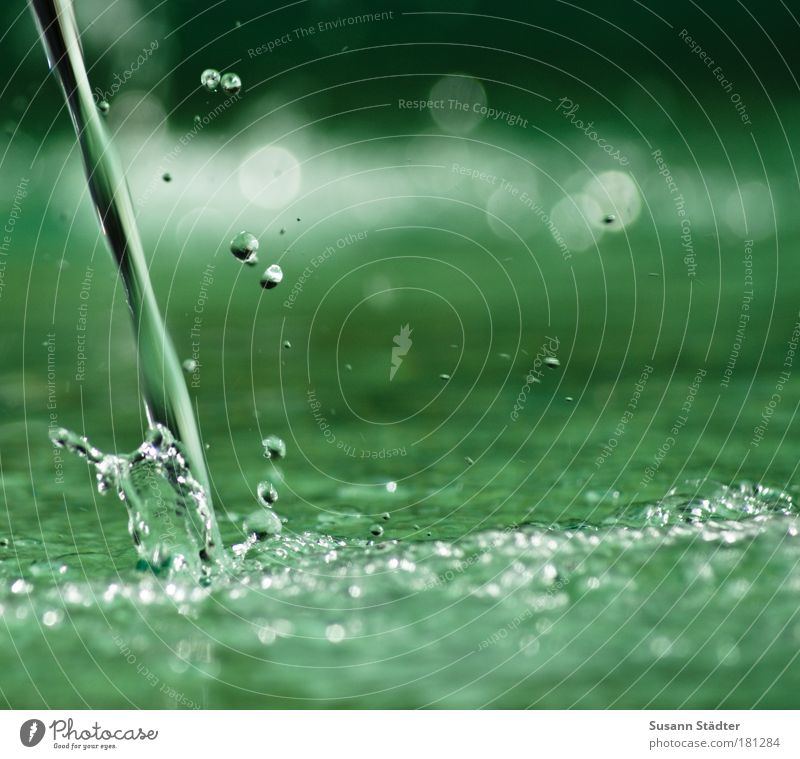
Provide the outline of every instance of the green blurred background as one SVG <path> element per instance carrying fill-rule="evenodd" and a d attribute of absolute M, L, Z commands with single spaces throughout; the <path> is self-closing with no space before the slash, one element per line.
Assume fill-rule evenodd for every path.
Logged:
<path fill-rule="evenodd" d="M 467 538 L 478 530 L 601 521 L 629 503 L 653 501 L 688 480 L 751 481 L 793 491 L 799 393 L 789 354 L 798 317 L 797 278 L 797 18 L 779 1 L 753 8 L 721 2 L 519 3 L 462 2 L 454 9 L 429 3 L 272 2 L 75 2 L 91 83 L 111 104 L 106 120 L 127 171 L 157 295 L 179 355 L 201 365 L 187 378 L 208 453 L 216 503 L 231 543 L 241 537 L 241 517 L 253 508 L 256 483 L 267 473 L 279 480 L 286 534 L 320 531 L 343 539 L 370 540 L 374 522 L 406 546 Z M 4 324 L 0 390 L 3 528 L 33 542 L 8 548 L 3 567 L 10 584 L 49 554 L 96 557 L 72 571 L 101 583 L 133 563 L 123 512 L 112 499 L 98 500 L 83 462 L 55 455 L 45 433 L 53 423 L 86 433 L 102 450 L 131 450 L 141 442 L 145 421 L 138 397 L 135 345 L 121 287 L 94 216 L 71 123 L 23 2 L 1 8 L 6 78 L 0 97 L 0 179 L 13 229 L 0 257 Z M 280 287 L 268 291 L 228 253 L 229 240 L 242 229 L 260 238 L 260 266 L 278 262 L 286 275 Z M 746 666 L 709 690 L 694 664 L 660 705 L 717 705 Z M 788 600 L 768 618 L 762 636 L 788 635 L 771 665 L 780 673 L 796 645 L 795 611 Z M 208 66 L 240 74 L 244 89 L 236 100 L 200 89 L 200 72 Z M 280 473 L 266 469 L 259 440 L 270 432 L 285 437 L 291 453 Z M 53 704 L 55 681 L 38 695 L 22 675 L 5 697 L 11 705 Z M 203 681 L 204 705 L 272 705 L 271 700 L 217 690 Z M 414 342 L 393 380 L 389 377 L 394 336 L 408 323 Z M 548 705 L 569 706 L 583 698 L 596 673 L 556 691 Z M 557 338 L 560 367 L 527 380 L 549 338 Z M 505 688 L 489 679 L 452 703 L 476 707 Z M 775 567 L 760 604 L 796 570 L 794 548 Z M 787 703 L 791 670 L 757 691 L 775 705 Z M 625 669 L 591 704 L 606 705 L 635 679 Z M 621 433 L 616 433 L 647 366 L 654 370 Z M 148 690 L 133 674 L 123 689 L 136 704 Z M 653 633 L 652 620 L 635 619 L 628 641 Z M 384 705 L 417 705 L 425 698 L 401 691 Z M 288 676 L 282 697 L 314 698 Z M 654 583 L 681 559 L 671 555 L 650 575 Z M 678 434 L 670 434 L 688 396 L 694 399 Z M 100 688 L 92 705 L 124 703 Z M 42 645 L 22 631 L 24 658 Z M 758 644 L 748 638 L 741 662 L 754 661 Z M 236 660 L 232 682 L 245 682 L 246 664 Z M 529 692 L 502 701 L 510 707 L 529 704 Z M 404 103 L 433 100 L 447 107 L 406 107 Z M 649 698 L 634 691 L 626 705 L 643 706 Z M 742 631 L 752 619 L 742 610 L 733 628 Z M 328 649 L 308 656 L 325 667 Z"/>

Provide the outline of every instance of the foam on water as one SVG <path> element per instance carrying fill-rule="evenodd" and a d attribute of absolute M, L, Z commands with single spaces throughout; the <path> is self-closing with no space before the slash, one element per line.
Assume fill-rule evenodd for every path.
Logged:
<path fill-rule="evenodd" d="M 56 648 L 64 636 L 93 634 L 100 610 L 111 635 L 98 645 L 107 656 L 124 645 L 160 677 L 178 662 L 201 673 L 196 681 L 182 673 L 182 692 L 194 701 L 211 690 L 211 705 L 223 703 L 227 682 L 248 691 L 253 704 L 284 696 L 317 704 L 330 697 L 354 705 L 391 703 L 390 690 L 416 703 L 456 706 L 494 700 L 500 705 L 520 705 L 520 656 L 537 684 L 523 695 L 541 705 L 604 705 L 643 702 L 632 667 L 656 704 L 693 703 L 691 687 L 712 676 L 725 683 L 742 673 L 728 666 L 742 656 L 769 662 L 773 653 L 760 642 L 798 634 L 796 565 L 800 559 L 797 506 L 791 494 L 767 489 L 689 483 L 658 503 L 624 509 L 610 522 L 576 526 L 528 524 L 512 529 L 482 531 L 457 541 L 387 541 L 343 538 L 312 532 L 247 538 L 235 547 L 235 568 L 206 589 L 184 579 L 145 574 L 136 579 L 76 581 L 67 574 L 6 576 L 0 598 L 5 625 L 24 628 L 35 616 Z M 768 576 L 775 585 L 768 613 L 758 614 L 752 605 L 765 602 L 756 582 Z M 314 665 L 348 667 L 346 679 L 313 677 Z M 658 698 L 668 672 L 680 685 L 669 690 L 670 703 Z M 624 667 L 626 691 L 615 692 L 613 671 Z M 111 655 L 104 667 L 127 669 L 125 657 Z M 201 662 L 175 653 L 199 648 L 205 652 Z M 730 691 L 729 697 L 744 702 L 746 691 Z M 727 631 L 740 628 L 748 620 L 744 635 L 733 636 Z M 601 694 L 591 684 L 609 678 Z"/>

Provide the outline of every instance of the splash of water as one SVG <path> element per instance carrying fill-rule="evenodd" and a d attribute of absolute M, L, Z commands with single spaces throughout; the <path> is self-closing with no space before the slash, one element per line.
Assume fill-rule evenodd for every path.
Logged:
<path fill-rule="evenodd" d="M 131 456 L 106 456 L 74 436 L 61 435 L 63 445 L 81 453 L 98 469 L 98 477 L 124 497 L 136 526 L 133 536 L 138 537 L 140 553 L 150 563 L 163 563 L 173 569 L 188 568 L 197 572 L 200 565 L 224 564 L 221 539 L 210 498 L 209 480 L 198 430 L 180 365 L 164 324 L 148 274 L 145 256 L 125 175 L 102 118 L 93 100 L 71 0 L 29 0 L 51 68 L 60 82 L 81 149 L 89 187 L 98 216 L 123 281 L 136 335 L 144 401 L 151 432 L 144 444 Z M 151 488 L 155 480 L 174 504 L 169 512 L 186 522 L 190 533 L 199 525 L 200 538 L 195 542 L 196 557 L 184 556 L 183 562 L 162 555 L 162 538 L 152 540 L 151 533 L 160 533 L 149 521 L 161 522 L 141 488 Z M 149 484 L 142 485 L 140 475 L 146 465 L 150 470 Z M 176 430 L 177 438 L 169 430 Z"/>

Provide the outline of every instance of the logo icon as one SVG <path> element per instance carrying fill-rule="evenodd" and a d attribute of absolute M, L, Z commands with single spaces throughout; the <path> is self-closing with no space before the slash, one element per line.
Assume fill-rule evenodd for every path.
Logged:
<path fill-rule="evenodd" d="M 393 379 L 403 360 L 410 349 L 413 343 L 410 336 L 413 331 L 408 323 L 400 328 L 399 334 L 394 336 L 393 341 L 395 345 L 392 349 L 391 362 L 389 377 L 390 381 Z"/>
<path fill-rule="evenodd" d="M 24 722 L 20 729 L 20 739 L 23 745 L 27 747 L 34 747 L 43 739 L 45 732 L 45 724 L 41 721 L 37 719 L 31 719 Z"/>

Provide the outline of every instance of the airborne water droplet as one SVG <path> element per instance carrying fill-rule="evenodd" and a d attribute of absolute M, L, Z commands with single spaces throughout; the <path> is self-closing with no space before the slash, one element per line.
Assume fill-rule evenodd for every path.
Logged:
<path fill-rule="evenodd" d="M 277 264 L 271 264 L 265 271 L 261 278 L 261 286 L 266 289 L 271 289 L 277 286 L 283 280 L 283 273 L 281 267 Z"/>
<path fill-rule="evenodd" d="M 220 75 L 218 70 L 210 68 L 203 71 L 201 75 L 201 84 L 210 92 L 216 91 L 220 84 Z"/>
<path fill-rule="evenodd" d="M 234 73 L 227 73 L 222 76 L 220 84 L 224 92 L 229 95 L 235 95 L 241 90 L 242 84 L 240 77 Z"/>
<path fill-rule="evenodd" d="M 249 232 L 241 231 L 231 240 L 230 247 L 231 253 L 239 260 L 252 265 L 256 260 L 256 254 L 259 248 L 259 242 L 257 238 Z"/>
<path fill-rule="evenodd" d="M 281 459 L 286 457 L 286 443 L 279 437 L 271 434 L 262 440 L 262 445 L 264 449 L 264 457 L 268 459 Z"/>
<path fill-rule="evenodd" d="M 277 491 L 271 483 L 267 481 L 261 481 L 257 487 L 257 496 L 260 502 L 266 507 L 271 507 L 278 499 L 278 495 Z"/>

